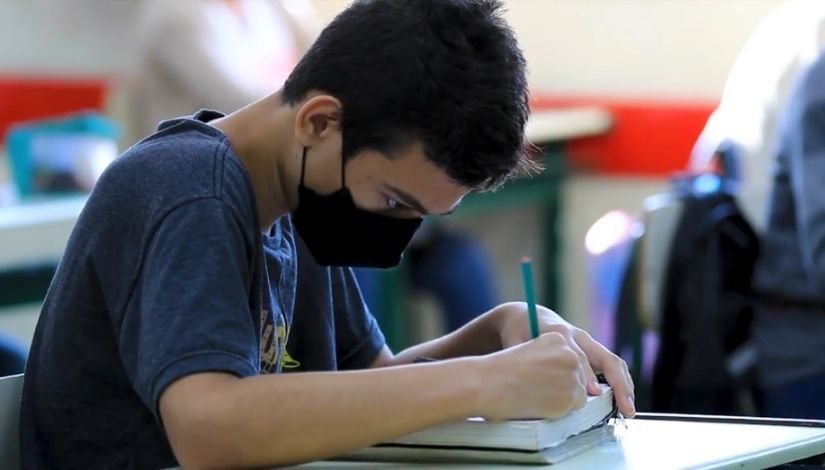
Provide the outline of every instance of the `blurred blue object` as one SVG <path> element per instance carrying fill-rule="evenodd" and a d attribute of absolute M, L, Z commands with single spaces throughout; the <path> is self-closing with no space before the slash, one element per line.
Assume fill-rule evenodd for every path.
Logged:
<path fill-rule="evenodd" d="M 0 333 L 0 377 L 10 375 L 20 374 L 24 372 L 27 355 L 26 348 L 18 341 L 4 334 Z"/>
<path fill-rule="evenodd" d="M 51 119 L 22 123 L 12 127 L 6 137 L 13 181 L 21 197 L 45 193 L 85 192 L 90 190 L 102 172 L 117 155 L 117 140 L 121 133 L 120 126 L 114 121 L 100 114 L 92 112 L 83 112 Z"/>

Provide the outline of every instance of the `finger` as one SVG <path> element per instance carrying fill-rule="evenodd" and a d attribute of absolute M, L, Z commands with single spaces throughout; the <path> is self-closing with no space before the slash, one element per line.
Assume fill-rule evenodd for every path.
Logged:
<path fill-rule="evenodd" d="M 635 415 L 635 394 L 633 382 L 625 362 L 602 345 L 591 338 L 587 333 L 581 332 L 577 337 L 577 343 L 586 354 L 595 370 L 601 371 L 604 375 L 612 389 L 619 409 L 625 417 L 631 417 Z"/>
<path fill-rule="evenodd" d="M 612 387 L 615 399 L 620 412 L 626 417 L 630 418 L 636 415 L 633 382 L 629 375 L 623 361 L 619 360 L 604 369 L 603 373 L 608 382 Z"/>
<path fill-rule="evenodd" d="M 575 340 L 572 337 L 569 341 L 571 349 L 579 356 L 580 361 L 583 373 L 583 381 L 588 395 L 599 395 L 602 393 L 602 389 L 598 382 L 596 375 L 588 357 Z"/>

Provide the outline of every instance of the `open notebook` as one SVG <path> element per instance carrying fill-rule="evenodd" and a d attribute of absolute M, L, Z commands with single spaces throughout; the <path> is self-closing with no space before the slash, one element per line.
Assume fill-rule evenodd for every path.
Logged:
<path fill-rule="evenodd" d="M 536 419 L 495 422 L 477 418 L 471 418 L 465 421 L 437 426 L 347 454 L 344 458 L 366 460 L 409 461 L 447 461 L 554 463 L 570 457 L 601 443 L 615 439 L 610 421 L 617 413 L 612 391 L 605 385 L 602 395 L 589 397 L 586 405 L 559 419 L 549 420 Z"/>

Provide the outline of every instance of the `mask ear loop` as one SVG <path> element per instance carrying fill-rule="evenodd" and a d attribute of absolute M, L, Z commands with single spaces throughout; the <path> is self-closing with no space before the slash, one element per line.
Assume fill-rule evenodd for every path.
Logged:
<path fill-rule="evenodd" d="M 300 185 L 303 185 L 304 183 L 305 168 L 306 164 L 307 147 L 303 147 L 302 158 L 301 170 L 300 177 Z"/>
<path fill-rule="evenodd" d="M 342 153 L 341 160 L 341 187 L 342 189 L 346 187 L 345 180 L 345 159 Z"/>

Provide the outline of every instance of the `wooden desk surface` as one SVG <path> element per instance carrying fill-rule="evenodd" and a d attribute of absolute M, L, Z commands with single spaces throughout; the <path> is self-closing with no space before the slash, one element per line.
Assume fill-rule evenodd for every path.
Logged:
<path fill-rule="evenodd" d="M 825 454 L 825 427 L 808 427 L 762 424 L 747 424 L 637 419 L 627 421 L 628 427 L 619 441 L 593 449 L 561 463 L 548 467 L 557 470 L 588 469 L 611 470 L 721 469 L 763 469 L 815 455 Z M 431 464 L 398 464 L 354 462 L 318 462 L 295 467 L 301 470 L 319 469 L 362 468 L 418 469 L 429 468 L 462 469 L 478 468 L 478 465 L 446 465 L 435 467 Z M 490 465 L 483 468 L 496 469 L 524 469 L 529 467 L 522 466 Z"/>
<path fill-rule="evenodd" d="M 576 107 L 537 111 L 531 114 L 525 130 L 527 140 L 536 144 L 555 142 L 602 134 L 608 131 L 613 122 L 610 112 L 604 108 L 593 106 L 591 107 Z"/>
<path fill-rule="evenodd" d="M 38 261 L 47 258 L 58 259 L 62 253 L 68 240 L 69 235 L 87 199 L 81 196 L 72 196 L 56 199 L 48 199 L 17 204 L 0 208 L 0 248 L 0 267 L 28 262 L 33 260 Z"/>

